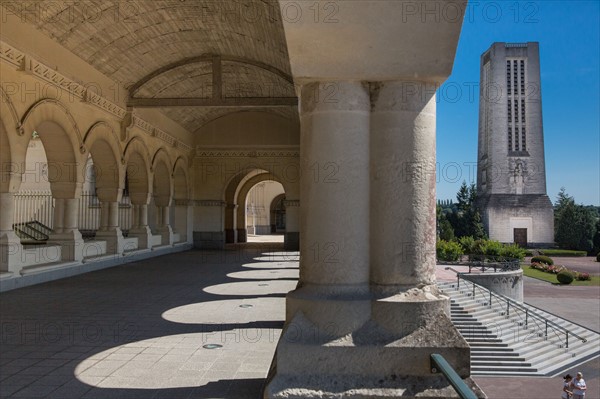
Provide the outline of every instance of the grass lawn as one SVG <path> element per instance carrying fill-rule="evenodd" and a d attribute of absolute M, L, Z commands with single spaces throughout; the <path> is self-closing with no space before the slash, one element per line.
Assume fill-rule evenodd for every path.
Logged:
<path fill-rule="evenodd" d="M 529 268 L 529 265 L 522 265 L 521 267 L 524 275 L 530 277 L 549 282 L 549 283 L 558 284 L 555 274 L 548 273 L 538 270 Z M 600 276 L 591 276 L 591 280 L 585 281 L 573 281 L 569 286 L 600 286 Z"/>

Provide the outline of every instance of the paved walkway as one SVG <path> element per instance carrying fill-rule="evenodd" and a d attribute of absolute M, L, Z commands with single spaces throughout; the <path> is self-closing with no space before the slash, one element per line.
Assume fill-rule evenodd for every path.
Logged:
<path fill-rule="evenodd" d="M 222 252 L 188 252 L 165 256 L 0 294 L 0 398 L 109 399 L 113 398 L 174 399 L 197 398 L 260 398 L 263 384 L 283 325 L 285 294 L 295 287 L 298 271 L 297 253 L 281 252 L 281 243 L 255 243 L 242 246 L 233 246 Z M 553 286 L 543 286 L 527 278 L 525 295 L 539 301 L 538 306 L 565 314 L 581 321 L 597 319 L 599 293 L 587 290 L 553 292 Z M 559 397 L 561 379 L 493 378 L 476 378 L 491 399 L 520 398 L 537 399 Z M 590 388 L 586 399 L 599 398 L 599 361 L 595 360 L 581 367 Z M 581 303 L 585 298 L 584 310 L 578 314 L 569 299 Z M 438 278 L 452 278 L 452 274 L 438 267 Z M 223 345 L 215 350 L 205 345 Z"/>
<path fill-rule="evenodd" d="M 0 322 L 2 326 L 0 348 L 0 398 L 54 398 L 58 399 L 165 398 L 259 398 L 283 324 L 285 294 L 295 287 L 298 274 L 297 253 L 279 253 L 280 244 L 254 244 L 214 253 L 192 251 L 162 257 L 5 293 L 0 296 Z M 210 344 L 223 345 L 217 349 L 203 348 Z"/>

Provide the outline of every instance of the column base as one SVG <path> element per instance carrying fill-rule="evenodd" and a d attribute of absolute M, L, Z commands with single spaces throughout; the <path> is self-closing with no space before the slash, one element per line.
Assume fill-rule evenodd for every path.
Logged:
<path fill-rule="evenodd" d="M 122 254 L 125 249 L 125 240 L 122 233 L 121 229 L 117 227 L 117 229 L 105 231 L 97 231 L 95 238 L 106 242 L 106 254 Z"/>
<path fill-rule="evenodd" d="M 174 235 L 171 225 L 166 225 L 168 226 L 160 226 L 156 229 L 156 233 L 161 236 L 161 245 L 172 245 L 174 242 Z"/>
<path fill-rule="evenodd" d="M 9 272 L 17 274 L 21 271 L 23 265 L 21 260 L 23 248 L 17 235 L 12 231 L 9 231 L 0 233 L 0 272 Z"/>
<path fill-rule="evenodd" d="M 194 248 L 199 249 L 223 249 L 225 242 L 225 237 L 224 232 L 203 232 L 193 231 L 193 242 Z"/>
<path fill-rule="evenodd" d="M 71 230 L 73 231 L 51 234 L 47 244 L 57 244 L 61 246 L 61 261 L 82 261 L 84 257 L 84 241 L 79 230 Z"/>
<path fill-rule="evenodd" d="M 284 249 L 287 251 L 299 251 L 300 245 L 300 233 L 298 232 L 286 232 L 284 235 Z"/>
<path fill-rule="evenodd" d="M 264 394 L 265 398 L 453 398 L 459 396 L 444 377 L 431 372 L 430 354 L 440 353 L 480 398 L 486 398 L 484 394 L 470 378 L 470 347 L 454 326 L 446 312 L 447 299 L 427 289 L 414 288 L 395 295 L 381 297 L 376 293 L 369 303 L 370 309 L 365 310 L 360 306 L 349 304 L 343 305 L 344 301 L 326 300 L 315 310 L 315 304 L 309 304 L 305 308 L 323 318 L 297 311 L 291 318 L 289 313 L 294 311 L 297 293 L 302 288 L 291 293 L 288 298 L 288 321 L 280 339 Z M 342 336 L 329 337 L 327 333 L 333 329 L 344 330 L 337 321 L 361 319 L 344 312 L 353 308 L 356 313 L 367 314 L 368 321 L 352 331 Z M 329 316 L 327 309 L 338 312 L 336 316 Z M 322 324 L 328 317 L 332 321 L 328 324 Z"/>
<path fill-rule="evenodd" d="M 148 226 L 144 226 L 144 227 L 132 229 L 129 232 L 128 237 L 134 237 L 138 239 L 138 249 L 151 249 L 153 245 L 152 232 Z"/>
<path fill-rule="evenodd" d="M 366 378 L 360 375 L 348 376 L 342 380 L 338 379 L 333 380 L 328 376 L 309 376 L 297 378 L 293 376 L 280 376 L 270 381 L 264 393 L 264 399 L 305 399 L 309 398 L 320 399 L 394 399 L 398 398 L 417 399 L 438 399 L 459 398 L 459 396 L 447 380 L 441 375 L 433 375 L 429 377 L 397 377 L 388 379 Z M 478 398 L 486 398 L 485 394 L 470 377 L 463 381 L 474 391 Z"/>

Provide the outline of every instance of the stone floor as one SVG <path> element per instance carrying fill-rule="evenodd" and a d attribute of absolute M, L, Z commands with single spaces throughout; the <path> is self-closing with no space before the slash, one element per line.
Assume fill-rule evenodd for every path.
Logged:
<path fill-rule="evenodd" d="M 95 398 L 99 399 L 122 398 L 259 398 L 283 323 L 285 294 L 295 287 L 298 271 L 298 253 L 278 252 L 281 244 L 249 244 L 222 252 L 188 252 L 156 258 L 5 293 L 0 296 L 0 398 Z M 207 349 L 204 345 L 223 345 L 216 349 Z"/>
<path fill-rule="evenodd" d="M 263 384 L 283 325 L 285 294 L 295 286 L 298 275 L 298 252 L 281 252 L 281 244 L 265 238 L 262 242 L 230 247 L 224 252 L 206 252 L 192 251 L 165 256 L 0 294 L 0 398 L 53 398 L 57 399 L 166 398 L 174 399 L 197 398 L 260 398 Z M 589 289 L 557 292 L 526 278 L 525 295 L 539 302 L 537 306 L 569 316 L 589 325 L 600 319 L 597 287 L 571 287 Z M 492 399 L 517 398 L 551 398 L 560 396 L 560 379 L 478 378 L 478 382 Z M 599 398 L 599 363 L 597 359 L 582 366 L 589 388 L 587 399 Z M 452 278 L 452 274 L 438 267 L 438 278 Z M 574 311 L 578 303 L 583 305 L 584 311 Z M 204 345 L 223 345 L 214 350 Z"/>

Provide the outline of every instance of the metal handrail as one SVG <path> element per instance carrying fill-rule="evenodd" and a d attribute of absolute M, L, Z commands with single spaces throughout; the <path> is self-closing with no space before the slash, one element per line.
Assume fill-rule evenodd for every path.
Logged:
<path fill-rule="evenodd" d="M 511 258 L 504 256 L 498 256 L 475 254 L 467 254 L 469 261 L 447 261 L 437 260 L 437 264 L 445 264 L 459 266 L 469 266 L 469 274 L 472 268 L 480 268 L 484 273 L 486 269 L 494 269 L 494 272 L 500 271 L 505 271 L 520 270 L 520 260 L 516 258 Z"/>
<path fill-rule="evenodd" d="M 507 305 L 506 315 L 510 317 L 510 312 L 511 306 L 522 312 L 525 312 L 525 326 L 528 327 L 529 316 L 544 323 L 545 327 L 544 337 L 548 337 L 548 329 L 549 325 L 553 330 L 558 330 L 565 333 L 565 348 L 569 348 L 569 335 L 575 337 L 584 343 L 588 340 L 565 328 L 527 308 L 514 300 L 493 292 L 487 288 L 474 283 L 461 276 L 467 273 L 460 272 L 450 267 L 446 267 L 445 270 L 451 270 L 457 274 L 457 289 L 460 289 L 460 282 L 461 278 L 472 285 L 473 289 L 472 298 L 475 299 L 475 291 L 476 289 L 489 295 L 489 307 L 492 308 L 492 298 L 495 297 Z M 517 316 L 523 320 L 522 316 L 517 313 Z M 555 334 L 558 338 L 558 335 L 555 331 Z"/>
<path fill-rule="evenodd" d="M 437 373 L 439 370 L 453 387 L 461 399 L 477 399 L 476 395 L 461 378 L 441 354 L 431 354 L 430 356 L 432 373 Z"/>

